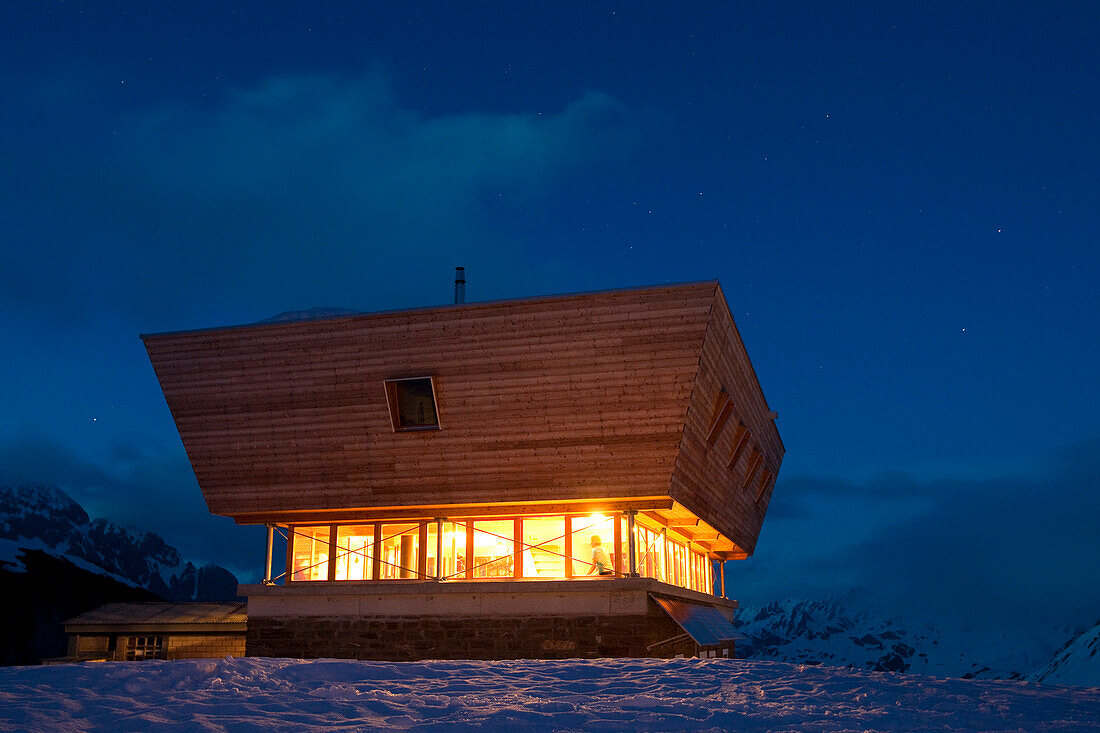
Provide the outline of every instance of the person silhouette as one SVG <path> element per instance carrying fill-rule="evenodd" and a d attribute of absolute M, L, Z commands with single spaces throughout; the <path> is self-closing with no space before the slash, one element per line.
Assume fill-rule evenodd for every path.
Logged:
<path fill-rule="evenodd" d="M 611 575 L 613 572 L 610 558 L 606 550 L 602 545 L 602 539 L 597 535 L 593 535 L 590 541 L 592 548 L 592 555 L 591 568 L 587 574 L 597 574 L 603 576 Z"/>

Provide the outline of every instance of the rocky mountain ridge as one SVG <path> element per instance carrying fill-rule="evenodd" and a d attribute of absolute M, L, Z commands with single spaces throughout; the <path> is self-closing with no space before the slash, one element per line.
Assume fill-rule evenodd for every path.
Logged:
<path fill-rule="evenodd" d="M 916 621 L 879 609 L 866 593 L 856 590 L 837 597 L 814 600 L 789 599 L 740 609 L 734 622 L 742 636 L 737 642 L 737 657 L 805 664 L 850 667 L 869 670 L 916 673 L 945 677 L 1000 679 L 1021 679 L 1057 684 L 1100 685 L 1100 624 L 1077 635 L 1068 630 L 1052 629 L 1038 634 L 997 632 L 987 629 L 954 628 L 931 619 Z"/>
<path fill-rule="evenodd" d="M 184 558 L 158 535 L 120 526 L 103 519 L 91 519 L 83 508 L 60 489 L 36 486 L 32 487 L 0 487 L 0 538 L 7 549 L 0 557 L 0 566 L 11 572 L 24 571 L 20 550 L 41 551 L 58 558 L 70 560 L 74 565 L 148 591 L 169 601 L 215 601 L 236 599 L 237 579 L 228 571 L 216 565 L 197 566 Z"/>

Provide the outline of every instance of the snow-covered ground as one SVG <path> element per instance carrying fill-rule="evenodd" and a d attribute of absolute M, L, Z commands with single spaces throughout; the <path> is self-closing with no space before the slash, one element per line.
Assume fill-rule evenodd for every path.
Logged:
<path fill-rule="evenodd" d="M 0 669 L 0 731 L 158 730 L 247 731 L 415 730 L 578 731 L 1100 731 L 1100 688 L 1063 687 L 1013 681 L 966 680 L 743 660 L 443 661 L 392 663 L 333 660 L 227 659 L 219 660 L 96 664 Z"/>

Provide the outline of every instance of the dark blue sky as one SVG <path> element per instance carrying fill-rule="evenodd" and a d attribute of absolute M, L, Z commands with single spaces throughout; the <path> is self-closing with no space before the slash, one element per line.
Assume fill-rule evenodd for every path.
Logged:
<path fill-rule="evenodd" d="M 0 481 L 60 484 L 94 513 L 157 531 L 192 557 L 225 563 L 248 577 L 261 572 L 262 534 L 208 517 L 138 333 L 249 322 L 317 304 L 372 311 L 447 302 L 453 265 L 467 266 L 471 300 L 719 278 L 789 449 L 757 555 L 733 573 L 734 593 L 746 602 L 867 585 L 939 613 L 1004 613 L 1038 623 L 1087 623 L 1100 614 L 1099 554 L 1091 533 L 1100 505 L 1097 292 L 1100 269 L 1097 6 L 1091 3 L 729 3 L 662 9 L 596 4 L 330 4 L 318 10 L 290 3 L 73 3 L 11 1 L 0 6 L 0 355 Z"/>

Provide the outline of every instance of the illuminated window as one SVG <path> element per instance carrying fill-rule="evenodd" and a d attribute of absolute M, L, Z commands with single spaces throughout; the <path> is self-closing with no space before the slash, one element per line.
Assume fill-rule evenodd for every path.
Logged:
<path fill-rule="evenodd" d="M 688 581 L 686 549 L 682 543 L 667 538 L 667 550 L 669 557 L 669 572 L 668 583 L 682 587 L 688 587 Z"/>
<path fill-rule="evenodd" d="M 619 515 L 619 534 L 620 542 L 617 555 L 618 569 L 624 576 L 631 572 L 630 562 L 629 533 L 629 524 L 625 515 Z"/>
<path fill-rule="evenodd" d="M 450 579 L 464 579 L 471 576 L 468 554 L 470 528 L 468 522 L 462 521 L 451 523 L 445 523 L 443 548 L 444 552 L 444 577 Z"/>
<path fill-rule="evenodd" d="M 514 520 L 493 521 L 474 521 L 472 578 L 514 578 Z"/>
<path fill-rule="evenodd" d="M 166 659 L 163 640 L 163 636 L 139 636 L 137 637 L 128 637 L 126 645 L 126 653 L 125 657 L 127 661 L 140 661 L 150 659 Z"/>
<path fill-rule="evenodd" d="M 565 578 L 565 557 L 564 553 L 565 527 L 564 517 L 523 519 L 523 577 L 532 578 Z"/>
<path fill-rule="evenodd" d="M 663 535 L 648 527 L 640 524 L 636 524 L 636 549 L 638 557 L 637 564 L 637 571 L 642 576 L 664 581 L 665 574 L 664 565 L 664 539 Z"/>
<path fill-rule="evenodd" d="M 292 527 L 292 569 L 291 580 L 296 581 L 322 581 L 328 579 L 330 527 L 326 526 L 318 527 Z"/>
<path fill-rule="evenodd" d="M 613 575 L 613 569 L 615 542 L 614 519 L 600 514 L 572 517 L 572 574 L 576 576 L 597 575 Z"/>
<path fill-rule="evenodd" d="M 381 524 L 381 540 L 379 548 L 380 562 L 379 579 L 414 579 L 418 578 L 420 523 L 388 524 Z"/>
<path fill-rule="evenodd" d="M 373 562 L 374 524 L 367 525 L 340 526 L 337 533 L 336 570 L 336 580 L 373 580 Z"/>
<path fill-rule="evenodd" d="M 404 521 L 291 527 L 290 581 L 379 581 L 394 580 L 555 579 L 626 575 L 630 571 L 629 548 L 629 524 L 623 512 L 605 514 L 540 516 L 516 516 L 457 520 L 417 519 Z M 671 531 L 641 515 L 634 522 L 637 575 L 704 592 L 713 592 L 714 574 L 710 559 L 676 531 Z"/>
<path fill-rule="evenodd" d="M 434 430 L 439 428 L 439 424 L 436 406 L 434 385 L 431 377 L 411 378 L 385 380 L 386 394 L 392 425 L 395 432 L 426 430 Z"/>
<path fill-rule="evenodd" d="M 438 524 L 430 521 L 427 525 L 426 573 L 429 578 L 456 579 L 465 577 L 466 534 L 465 523 L 442 522 L 442 543 L 438 538 Z M 437 559 L 437 551 L 442 548 L 442 560 Z M 440 572 L 437 576 L 437 568 Z"/>

